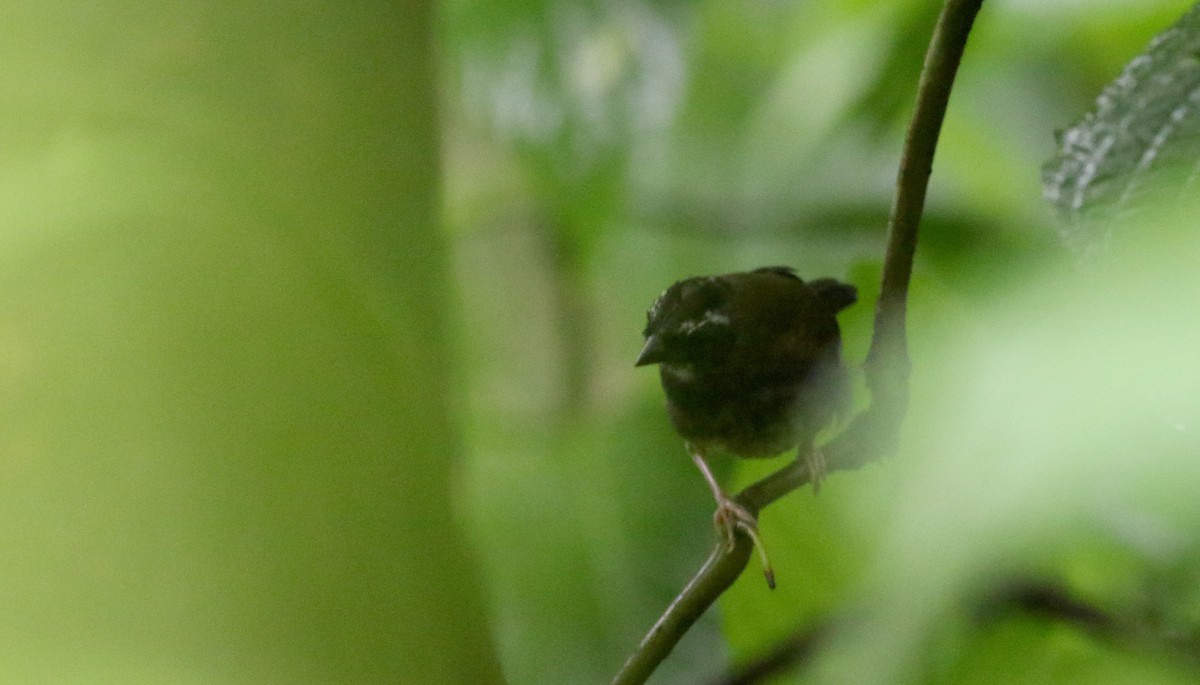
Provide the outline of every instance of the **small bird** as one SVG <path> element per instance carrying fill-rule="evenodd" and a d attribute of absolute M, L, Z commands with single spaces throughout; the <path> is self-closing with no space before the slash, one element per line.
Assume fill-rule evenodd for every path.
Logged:
<path fill-rule="evenodd" d="M 644 345 L 634 366 L 659 364 L 669 419 L 704 476 L 718 504 L 714 519 L 731 549 L 736 529 L 746 533 L 758 549 L 769 586 L 774 587 L 773 573 L 757 531 L 756 517 L 722 491 L 705 459 L 712 454 L 727 454 L 747 458 L 773 457 L 798 446 L 797 458 L 806 460 L 815 490 L 825 472 L 824 459 L 812 440 L 846 407 L 850 396 L 849 374 L 842 363 L 840 332 L 835 314 L 857 301 L 856 288 L 826 277 L 805 283 L 788 266 L 770 266 L 750 271 L 684 279 L 669 286 L 648 310 Z"/>

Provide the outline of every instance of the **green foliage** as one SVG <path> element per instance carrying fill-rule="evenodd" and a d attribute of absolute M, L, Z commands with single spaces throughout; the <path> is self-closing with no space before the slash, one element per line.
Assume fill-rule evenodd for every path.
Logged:
<path fill-rule="evenodd" d="M 788 262 L 808 276 L 850 276 L 866 300 L 842 316 L 849 360 L 865 356 L 892 181 L 921 58 L 938 2 L 690 3 L 476 3 L 458 0 L 444 14 L 448 58 L 448 215 L 456 240 L 471 426 L 467 502 L 483 557 L 502 659 L 512 683 L 606 682 L 708 551 L 711 503 L 666 424 L 654 375 L 633 371 L 645 306 L 677 277 Z M 878 466 L 829 478 L 818 497 L 800 491 L 763 513 L 762 533 L 774 558 L 781 588 L 771 594 L 753 567 L 678 648 L 651 683 L 694 682 L 763 655 L 785 637 L 830 621 L 837 629 L 807 669 L 780 682 L 1190 682 L 1196 673 L 1186 649 L 1166 636 L 1195 631 L 1194 554 L 1194 415 L 1186 407 L 1198 381 L 1191 358 L 1194 244 L 1185 239 L 1187 220 L 1165 217 L 1135 224 L 1145 244 L 1126 247 L 1086 273 L 1064 255 L 1038 185 L 1037 167 L 1052 153 L 1053 132 L 1088 108 L 1100 86 L 1184 8 L 1167 0 L 1099 9 L 1035 2 L 985 5 L 965 57 L 937 158 L 914 278 L 909 327 L 915 364 L 912 412 L 902 453 Z M 1103 636 L 1019 612 L 984 621 L 977 612 L 1001 583 L 1028 578 L 1059 582 L 1141 633 Z M 723 483 L 745 483 L 777 464 L 724 464 Z"/>
<path fill-rule="evenodd" d="M 1078 250 L 1094 250 L 1106 239 L 1103 217 L 1149 203 L 1160 193 L 1185 196 L 1194 184 L 1197 157 L 1200 153 L 1200 117 L 1196 113 L 1194 95 L 1200 84 L 1200 6 L 1196 6 L 1174 25 L 1156 36 L 1144 52 L 1132 60 L 1120 76 L 1100 94 L 1094 110 L 1060 135 L 1061 151 L 1043 171 L 1046 198 L 1060 208 L 1069 224 L 1065 236 Z"/>

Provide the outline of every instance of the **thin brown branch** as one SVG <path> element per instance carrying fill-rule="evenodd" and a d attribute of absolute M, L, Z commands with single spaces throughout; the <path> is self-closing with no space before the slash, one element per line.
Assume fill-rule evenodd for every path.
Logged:
<path fill-rule="evenodd" d="M 865 368 L 872 404 L 835 439 L 823 447 L 829 471 L 853 469 L 893 451 L 907 409 L 909 369 L 905 324 L 908 289 L 927 186 L 937 142 L 954 79 L 972 24 L 983 0 L 947 0 L 937 24 L 926 57 L 918 89 L 917 100 L 898 175 L 896 194 L 889 221 L 888 242 L 872 341 Z M 643 684 L 693 624 L 739 576 L 751 555 L 751 543 L 745 535 L 739 535 L 732 550 L 720 543 L 635 650 L 612 681 L 614 685 Z M 753 513 L 811 480 L 804 462 L 799 460 L 743 490 L 736 498 Z"/>

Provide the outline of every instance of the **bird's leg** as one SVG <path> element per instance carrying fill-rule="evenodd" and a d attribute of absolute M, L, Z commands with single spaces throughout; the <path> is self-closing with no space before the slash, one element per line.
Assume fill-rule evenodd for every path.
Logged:
<path fill-rule="evenodd" d="M 722 534 L 728 551 L 734 548 L 736 531 L 740 530 L 749 537 L 758 552 L 768 586 L 771 590 L 775 588 L 774 574 L 764 546 L 758 534 L 756 517 L 742 505 L 724 493 L 711 471 L 700 450 L 689 444 L 688 449 L 694 462 L 706 480 L 717 503 L 717 508 L 714 514 L 714 524 Z"/>
<path fill-rule="evenodd" d="M 823 449 L 811 443 L 806 447 L 802 445 L 796 458 L 803 460 L 806 466 L 813 488 L 814 495 L 819 493 L 821 481 L 824 479 L 828 472 L 828 465 Z"/>

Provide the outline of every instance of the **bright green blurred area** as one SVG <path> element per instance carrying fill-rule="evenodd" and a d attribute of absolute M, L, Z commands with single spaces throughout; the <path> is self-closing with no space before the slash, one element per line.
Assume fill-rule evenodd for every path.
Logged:
<path fill-rule="evenodd" d="M 450 415 L 446 251 L 436 215 L 438 179 L 431 16 L 423 3 L 378 4 L 108 3 L 10 3 L 0 41 L 4 108 L 0 168 L 0 655 L 0 683 L 456 683 L 499 681 L 473 563 L 459 534 L 450 483 L 461 442 Z"/>

